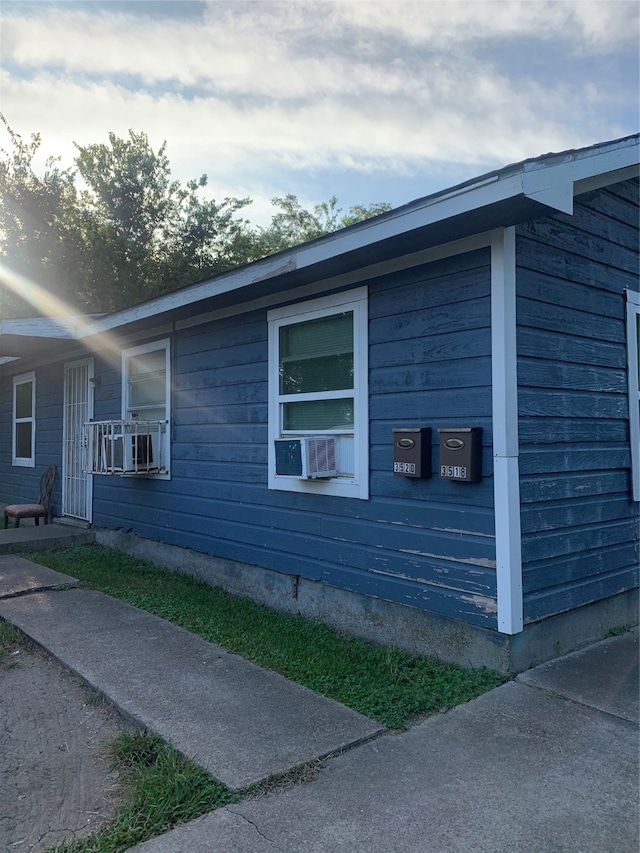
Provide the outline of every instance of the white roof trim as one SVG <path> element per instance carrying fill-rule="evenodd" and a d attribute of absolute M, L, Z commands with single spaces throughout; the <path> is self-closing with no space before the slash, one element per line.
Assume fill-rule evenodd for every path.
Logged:
<path fill-rule="evenodd" d="M 376 218 L 364 223 L 356 233 L 349 231 L 335 234 L 332 241 L 299 246 L 297 268 L 313 264 L 345 251 L 350 251 L 408 231 L 522 195 L 565 213 L 573 213 L 573 186 L 574 182 L 639 164 L 639 142 L 637 138 L 615 144 L 609 143 L 586 151 L 570 152 L 559 162 L 536 161 L 523 163 L 515 173 L 502 176 L 498 174 L 412 204 L 384 216 L 381 221 Z M 549 161 L 562 157 L 549 154 Z"/>
<path fill-rule="evenodd" d="M 83 332 L 91 323 L 89 319 L 80 316 L 72 318 L 50 318 L 44 317 L 7 320 L 0 320 L 0 335 L 15 335 L 23 337 L 34 337 L 52 339 L 68 339 L 75 340 L 82 336 Z"/>
<path fill-rule="evenodd" d="M 84 327 L 73 322 L 64 324 L 51 337 L 83 338 L 180 308 L 297 270 L 303 269 L 408 232 L 513 198 L 524 197 L 539 202 L 553 210 L 572 214 L 575 182 L 587 183 L 597 178 L 602 186 L 608 185 L 605 176 L 611 172 L 613 184 L 620 179 L 619 175 L 631 167 L 637 168 L 639 161 L 639 137 L 635 136 L 574 151 L 552 154 L 510 166 L 447 191 L 427 197 L 339 232 L 222 274 L 204 282 L 193 285 L 89 322 Z M 0 333 L 9 331 L 0 324 Z"/>
<path fill-rule="evenodd" d="M 574 183 L 639 165 L 639 137 L 625 139 L 563 154 L 552 154 L 514 166 L 445 192 L 426 198 L 327 237 L 221 275 L 216 278 L 158 298 L 107 317 L 93 324 L 89 334 L 104 331 L 217 295 L 241 289 L 246 285 L 318 263 L 421 227 L 508 199 L 523 196 L 565 213 L 572 213 Z"/>
<path fill-rule="evenodd" d="M 525 195 L 533 200 L 559 211 L 569 214 L 573 214 L 574 187 L 573 182 L 561 185 L 555 186 L 533 191 L 525 191 Z"/>
<path fill-rule="evenodd" d="M 639 173 L 639 166 L 635 164 L 601 175 L 601 174 L 578 180 L 574 184 L 574 196 L 576 196 L 630 179 L 638 177 Z"/>
<path fill-rule="evenodd" d="M 288 252 L 283 258 L 282 254 L 266 258 L 249 265 L 223 273 L 215 278 L 159 297 L 108 316 L 94 322 L 85 334 L 89 335 L 107 331 L 129 323 L 148 318 L 160 313 L 223 294 L 243 287 L 296 269 L 295 261 Z"/>

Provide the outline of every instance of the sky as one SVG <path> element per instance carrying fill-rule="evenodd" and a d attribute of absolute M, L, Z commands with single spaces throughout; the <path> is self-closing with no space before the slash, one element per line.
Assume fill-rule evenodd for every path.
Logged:
<path fill-rule="evenodd" d="M 108 143 L 108 133 L 145 132 L 156 151 L 166 141 L 173 177 L 183 182 L 207 173 L 210 197 L 251 197 L 255 202 L 243 212 L 257 224 L 266 224 L 274 211 L 270 199 L 293 192 L 306 207 L 336 196 L 345 212 L 351 205 L 388 201 L 395 207 L 522 159 L 618 138 L 639 131 L 639 32 L 637 0 L 457 0 L 410 2 L 403 0 L 302 0 L 214 0 L 207 2 L 97 0 L 93 2 L 2 0 L 0 7 L 0 109 L 11 128 L 25 138 L 40 133 L 42 155 L 60 156 L 62 166 L 72 166 L 76 144 Z M 8 136 L 1 131 L 0 146 L 8 151 Z"/>

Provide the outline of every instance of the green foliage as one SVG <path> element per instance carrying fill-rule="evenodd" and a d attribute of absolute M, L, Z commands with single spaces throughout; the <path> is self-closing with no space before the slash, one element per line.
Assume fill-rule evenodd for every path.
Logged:
<path fill-rule="evenodd" d="M 0 666 L 7 666 L 7 659 L 11 652 L 15 650 L 17 646 L 21 644 L 24 640 L 22 633 L 10 623 L 0 620 Z"/>
<path fill-rule="evenodd" d="M 632 630 L 632 624 L 624 624 L 619 626 L 613 627 L 609 629 L 606 635 L 607 638 L 622 636 Z"/>
<path fill-rule="evenodd" d="M 199 194 L 207 184 L 207 175 L 188 182 L 186 188 L 170 178 L 171 170 L 164 143 L 157 152 L 153 150 L 146 135 L 130 130 L 128 141 L 109 133 L 109 145 L 96 144 L 85 147 L 76 146 L 79 153 L 75 161 L 79 174 L 89 188 L 80 198 L 93 228 L 92 243 L 106 249 L 102 258 L 102 284 L 100 290 L 92 295 L 95 303 L 107 280 L 112 283 L 109 303 L 101 306 L 111 311 L 210 276 L 242 261 L 227 250 L 235 236 L 246 224 L 234 215 L 251 201 L 228 198 L 221 203 L 200 198 Z"/>
<path fill-rule="evenodd" d="M 76 147 L 75 168 L 62 169 L 57 158 L 48 159 L 41 176 L 33 164 L 42 142 L 39 134 L 32 134 L 28 143 L 0 116 L 10 143 L 9 151 L 0 147 L 0 258 L 12 273 L 41 285 L 47 293 L 80 312 L 113 311 L 195 282 L 389 210 L 391 205 L 354 206 L 343 216 L 335 197 L 307 211 L 293 194 L 272 200 L 278 211 L 267 228 L 254 227 L 239 215 L 252 200 L 229 197 L 220 202 L 203 197 L 207 183 L 206 174 L 185 184 L 173 180 L 165 142 L 155 151 L 145 133 L 130 130 L 125 140 L 110 132 L 108 142 Z M 0 282 L 0 317 L 31 316 L 39 312 L 37 307 Z M 61 313 L 40 300 L 39 311 L 51 314 Z"/>
<path fill-rule="evenodd" d="M 396 649 L 379 647 L 360 639 L 333 631 L 323 624 L 295 615 L 278 612 L 245 599 L 235 597 L 188 576 L 162 570 L 131 557 L 96 546 L 84 546 L 63 552 L 29 557 L 78 578 L 86 586 L 103 591 L 175 623 L 188 630 L 357 710 L 391 728 L 403 728 L 414 718 L 465 702 L 505 681 L 498 673 L 485 669 L 467 669 Z"/>
<path fill-rule="evenodd" d="M 85 272 L 84 267 L 87 253 L 73 172 L 61 169 L 56 159 L 48 158 L 41 176 L 35 174 L 32 164 L 40 146 L 40 135 L 32 134 L 29 143 L 9 128 L 1 113 L 0 119 L 8 133 L 12 148 L 9 152 L 0 148 L 0 256 L 10 267 L 14 275 L 42 283 L 48 292 L 65 301 L 73 299 Z M 38 311 L 15 291 L 4 287 L 0 291 L 0 318 L 8 316 L 31 316 Z"/>
<path fill-rule="evenodd" d="M 273 198 L 272 203 L 278 210 L 268 227 L 257 231 L 254 250 L 256 257 L 265 256 L 322 236 L 390 210 L 392 205 L 385 203 L 376 203 L 367 207 L 360 205 L 352 206 L 345 215 L 338 206 L 337 196 L 332 196 L 329 201 L 315 205 L 311 211 L 303 208 L 296 196 L 288 193 L 286 196 Z"/>
<path fill-rule="evenodd" d="M 118 853 L 223 805 L 236 801 L 240 798 L 193 762 L 181 755 L 171 746 L 149 732 L 125 733 L 111 742 L 108 751 L 113 763 L 123 774 L 122 801 L 114 819 L 101 830 L 88 837 L 52 849 L 49 853 Z"/>

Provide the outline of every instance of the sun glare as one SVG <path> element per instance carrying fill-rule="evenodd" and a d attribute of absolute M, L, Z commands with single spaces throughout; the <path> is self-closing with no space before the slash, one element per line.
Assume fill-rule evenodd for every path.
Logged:
<path fill-rule="evenodd" d="M 65 302 L 47 291 L 42 285 L 16 272 L 0 260 L 0 282 L 33 307 L 39 318 L 45 319 L 59 328 L 59 333 L 48 331 L 51 337 L 75 340 L 83 339 L 83 343 L 93 351 L 106 357 L 118 364 L 121 359 L 121 344 L 112 333 L 103 332 L 92 334 L 92 327 L 95 317 L 80 314 Z M 4 319 L 0 313 L 0 322 L 12 322 Z M 36 330 L 35 326 L 31 325 L 31 329 Z M 15 323 L 22 322 L 16 319 Z"/>

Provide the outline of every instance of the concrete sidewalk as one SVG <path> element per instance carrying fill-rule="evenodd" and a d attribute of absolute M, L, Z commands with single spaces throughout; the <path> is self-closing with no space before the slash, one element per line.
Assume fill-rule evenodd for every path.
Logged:
<path fill-rule="evenodd" d="M 331 760 L 311 783 L 224 808 L 134 848 L 135 853 L 376 853 L 638 853 L 638 634 L 637 630 L 539 668 L 452 711 L 428 719 L 401 735 L 390 734 Z"/>
<path fill-rule="evenodd" d="M 0 617 L 14 624 L 68 668 L 106 696 L 126 717 L 162 736 L 232 789 L 240 789 L 306 762 L 332 754 L 379 735 L 384 730 L 373 721 L 340 704 L 243 659 L 168 622 L 107 595 L 92 590 L 68 588 L 73 579 L 19 557 L 0 556 Z"/>
<path fill-rule="evenodd" d="M 12 622 L 118 705 L 126 714 L 165 737 L 232 787 L 238 788 L 316 757 L 333 754 L 311 782 L 221 809 L 135 848 L 140 853 L 373 853 L 638 853 L 638 629 L 534 669 L 467 704 L 428 719 L 402 734 L 382 733 L 372 721 L 148 614 L 102 594 L 69 587 L 73 580 L 14 557 L 0 557 L 0 616 Z"/>
<path fill-rule="evenodd" d="M 60 550 L 73 546 L 91 543 L 96 538 L 92 529 L 68 523 L 41 524 L 36 526 L 32 523 L 23 523 L 19 528 L 11 527 L 7 529 L 0 528 L 0 555 L 5 554 Z M 5 505 L 0 505 L 1 509 Z"/>

